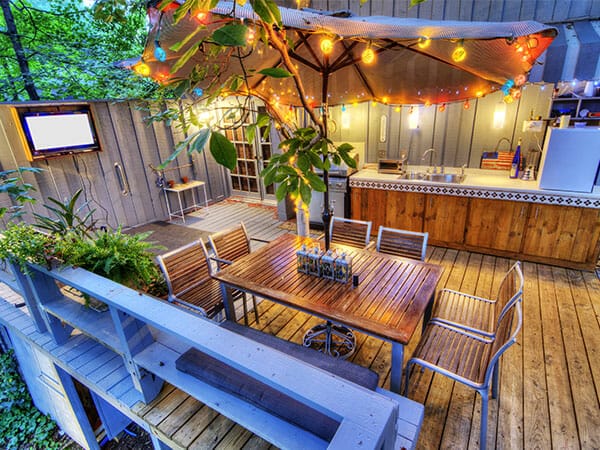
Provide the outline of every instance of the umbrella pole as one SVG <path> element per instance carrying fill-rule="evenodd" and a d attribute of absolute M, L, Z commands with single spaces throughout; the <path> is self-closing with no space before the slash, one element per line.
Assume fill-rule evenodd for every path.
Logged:
<path fill-rule="evenodd" d="M 326 250 L 330 250 L 330 226 L 332 214 L 329 199 L 329 175 L 328 170 L 323 169 L 323 180 L 325 184 L 324 199 L 324 203 L 322 216 L 325 238 L 325 246 Z M 328 121 L 327 123 L 328 113 L 327 95 L 328 89 L 328 71 L 323 71 L 322 98 L 322 105 L 323 109 L 322 114 L 322 132 L 325 139 L 328 137 Z M 323 162 L 329 157 L 327 155 L 323 155 Z M 326 63 L 328 58 L 326 56 Z"/>

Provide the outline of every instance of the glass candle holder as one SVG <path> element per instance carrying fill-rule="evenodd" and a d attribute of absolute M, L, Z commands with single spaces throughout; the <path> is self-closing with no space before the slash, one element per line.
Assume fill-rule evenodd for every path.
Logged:
<path fill-rule="evenodd" d="M 335 271 L 334 269 L 335 277 L 335 281 L 346 283 L 351 279 L 352 275 L 352 258 L 344 253 L 342 253 L 335 261 Z"/>

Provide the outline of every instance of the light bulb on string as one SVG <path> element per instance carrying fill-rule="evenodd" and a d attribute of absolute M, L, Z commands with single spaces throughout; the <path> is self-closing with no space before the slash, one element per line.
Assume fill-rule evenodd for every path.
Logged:
<path fill-rule="evenodd" d="M 195 19 L 200 23 L 205 25 L 208 23 L 209 19 L 209 13 L 205 11 L 198 11 L 198 12 L 194 14 Z"/>
<path fill-rule="evenodd" d="M 467 51 L 464 47 L 464 43 L 462 39 L 459 42 L 452 53 L 452 58 L 454 62 L 460 62 L 464 61 L 467 55 Z"/>
<path fill-rule="evenodd" d="M 334 44 L 333 40 L 328 36 L 326 36 L 321 39 L 320 44 L 320 48 L 323 54 L 327 55 L 331 54 L 333 50 Z"/>
<path fill-rule="evenodd" d="M 468 99 L 464 101 L 463 105 L 463 109 L 467 110 L 470 109 L 470 103 Z"/>
<path fill-rule="evenodd" d="M 446 104 L 444 103 L 442 103 L 439 107 L 439 109 L 438 107 L 439 112 L 444 112 L 446 108 Z"/>
<path fill-rule="evenodd" d="M 429 47 L 431 43 L 431 39 L 426 36 L 421 36 L 418 41 L 417 46 L 422 49 L 425 49 Z"/>
<path fill-rule="evenodd" d="M 376 58 L 376 54 L 374 50 L 372 49 L 370 45 L 362 52 L 361 57 L 361 59 L 364 64 L 370 65 L 374 63 Z"/>
<path fill-rule="evenodd" d="M 145 63 L 144 62 L 140 62 L 134 66 L 134 71 L 140 75 L 145 77 L 149 76 L 151 71 L 149 66 Z"/>
<path fill-rule="evenodd" d="M 166 55 L 167 56 L 165 51 L 160 45 L 159 41 L 157 40 L 156 39 L 155 44 L 154 55 L 157 60 L 163 63 L 166 59 Z"/>

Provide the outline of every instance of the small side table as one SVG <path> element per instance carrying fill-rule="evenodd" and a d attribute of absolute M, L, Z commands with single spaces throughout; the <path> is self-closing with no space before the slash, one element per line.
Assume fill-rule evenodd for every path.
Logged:
<path fill-rule="evenodd" d="M 183 219 L 182 220 L 185 224 L 185 218 L 184 214 L 187 210 L 199 208 L 200 206 L 197 202 L 195 191 L 196 188 L 202 188 L 204 196 L 204 205 L 208 210 L 208 202 L 205 181 L 192 180 L 186 183 L 182 183 L 174 184 L 173 187 L 164 187 L 163 189 L 165 196 L 167 208 L 169 216 L 169 222 L 174 217 Z M 182 197 L 183 193 L 188 190 L 191 190 L 193 203 L 190 207 L 183 208 Z M 168 192 L 172 192 L 177 194 L 178 204 L 179 208 L 173 211 L 171 208 Z"/>

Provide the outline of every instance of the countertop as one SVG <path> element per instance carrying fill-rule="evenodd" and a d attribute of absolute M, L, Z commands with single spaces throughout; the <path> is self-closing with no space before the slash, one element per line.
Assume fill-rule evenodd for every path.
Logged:
<path fill-rule="evenodd" d="M 465 180 L 461 183 L 448 183 L 400 179 L 398 174 L 383 174 L 372 168 L 365 168 L 352 175 L 350 179 L 350 186 L 357 188 L 366 188 L 450 195 L 520 201 L 535 203 L 556 204 L 600 209 L 600 186 L 596 186 L 592 193 L 540 189 L 538 180 L 510 179 L 507 171 L 465 168 Z M 407 171 L 425 172 L 430 166 L 408 166 Z M 461 168 L 445 168 L 445 173 L 460 173 Z"/>

